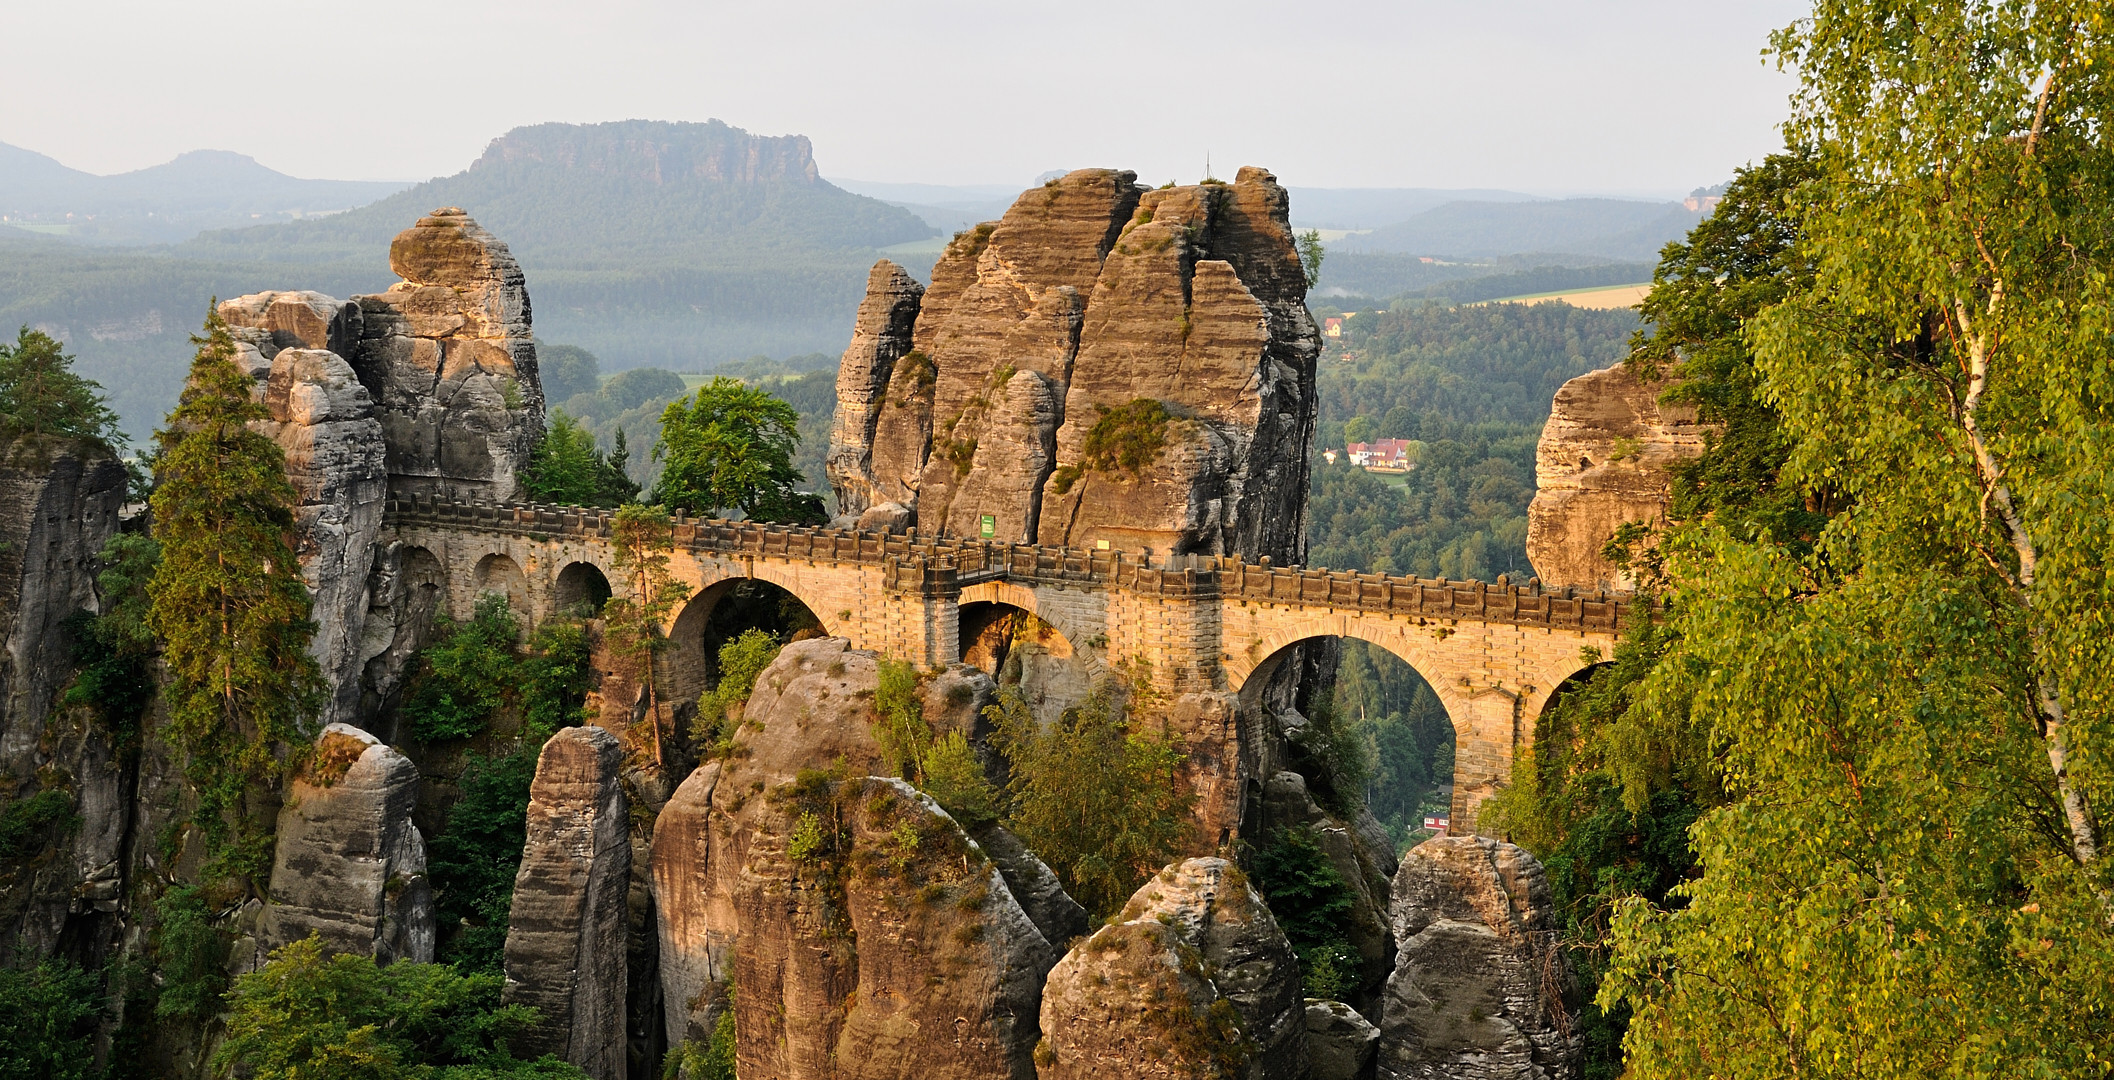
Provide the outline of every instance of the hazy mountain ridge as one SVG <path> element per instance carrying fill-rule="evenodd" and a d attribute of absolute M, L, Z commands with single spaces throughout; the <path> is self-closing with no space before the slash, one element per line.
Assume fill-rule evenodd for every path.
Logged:
<path fill-rule="evenodd" d="M 1579 198 L 1528 202 L 1452 201 L 1361 235 L 1346 236 L 1335 245 L 1349 251 L 1384 252 L 1426 256 L 1496 256 L 1528 251 L 1574 254 L 1626 260 L 1655 258 L 1664 244 L 1682 237 L 1702 216 L 1676 202 L 1660 203 L 1602 198 Z"/>
<path fill-rule="evenodd" d="M 211 233 L 182 246 L 183 254 L 293 261 L 370 258 L 415 217 L 441 206 L 460 206 L 504 240 L 528 268 L 627 269 L 654 263 L 748 265 L 757 248 L 839 254 L 931 237 L 935 231 L 909 212 L 821 181 L 806 136 L 757 136 L 725 124 L 623 121 L 591 125 L 545 124 L 514 129 L 499 137 L 463 172 L 422 183 L 365 207 L 327 219 Z"/>
<path fill-rule="evenodd" d="M 73 169 L 43 154 L 0 143 L 0 214 L 10 224 L 48 230 L 63 229 L 66 238 L 95 244 L 148 244 L 180 241 L 207 229 L 339 212 L 380 199 L 407 186 L 398 182 L 301 179 L 277 172 L 240 153 L 198 149 L 151 168 L 104 176 Z"/>

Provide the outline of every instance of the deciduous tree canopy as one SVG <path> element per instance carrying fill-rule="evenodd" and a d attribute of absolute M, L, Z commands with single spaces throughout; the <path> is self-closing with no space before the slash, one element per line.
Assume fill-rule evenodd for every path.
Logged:
<path fill-rule="evenodd" d="M 716 378 L 689 397 L 669 405 L 662 416 L 661 441 L 654 449 L 654 458 L 665 465 L 652 497 L 661 505 L 701 514 L 716 514 L 737 509 L 752 519 L 818 525 L 825 519 L 820 498 L 794 487 L 806 480 L 791 464 L 798 440 L 798 414 L 783 401 L 764 391 L 724 377 Z"/>

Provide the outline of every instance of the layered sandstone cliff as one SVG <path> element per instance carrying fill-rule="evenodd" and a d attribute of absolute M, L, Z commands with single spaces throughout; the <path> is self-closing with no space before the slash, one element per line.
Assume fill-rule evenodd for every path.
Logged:
<path fill-rule="evenodd" d="M 1041 1080 L 1160 1078 L 1300 1080 L 1308 1073 L 1307 1024 L 1297 957 L 1265 904 L 1238 869 L 1222 858 L 1196 858 L 1170 865 L 1140 887 L 1117 917 L 1073 948 L 1050 974 L 1043 1000 L 1042 1021 L 1046 1037 L 1040 1063 Z"/>
<path fill-rule="evenodd" d="M 794 642 L 759 676 L 728 757 L 701 766 L 678 790 L 656 822 L 652 857 L 659 904 L 662 990 L 671 1042 L 705 1039 L 724 1010 L 735 1009 L 741 1074 L 786 1077 L 1031 1077 L 1042 979 L 1059 955 L 1044 931 L 1084 922 L 1038 860 L 1012 842 L 994 856 L 927 797 L 885 773 L 873 704 L 879 659 L 836 638 Z M 924 686 L 925 718 L 938 731 L 964 731 L 989 693 L 989 678 L 957 667 Z"/>
<path fill-rule="evenodd" d="M 254 378 L 271 419 L 255 425 L 283 448 L 288 476 L 299 495 L 295 549 L 312 599 L 318 628 L 311 646 L 332 693 L 323 717 L 325 723 L 351 723 L 358 719 L 358 675 L 365 661 L 360 631 L 370 602 L 368 580 L 387 491 L 385 441 L 371 398 L 345 357 L 356 354 L 362 322 L 361 307 L 314 292 L 265 292 L 224 301 L 217 309 L 238 341 L 238 361 Z"/>
<path fill-rule="evenodd" d="M 74 671 L 69 618 L 79 611 L 99 612 L 95 557 L 118 530 L 126 486 L 125 470 L 111 454 L 90 444 L 23 438 L 0 445 L 0 708 L 0 791 L 14 804 L 62 797 L 75 824 L 27 837 L 17 851 L 35 858 L 0 878 L 0 959 L 33 958 L 60 952 L 83 964 L 99 964 L 115 943 L 130 870 L 123 862 L 133 815 L 133 781 L 122 752 L 88 710 L 66 707 L 57 699 Z"/>
<path fill-rule="evenodd" d="M 1570 379 L 1557 393 L 1537 451 L 1537 492 L 1529 508 L 1528 555 L 1544 585 L 1629 591 L 1637 586 L 1633 578 L 1601 553 L 1606 543 L 1628 522 L 1656 528 L 1663 520 L 1670 497 L 1670 466 L 1700 455 L 1704 443 L 1694 408 L 1661 404 L 1665 382 L 1646 383 L 1623 364 Z"/>
<path fill-rule="evenodd" d="M 1244 167 L 1234 182 L 1147 190 L 1127 171 L 1081 169 L 1023 194 L 1001 220 L 963 233 L 948 246 L 920 297 L 889 267 L 877 267 L 839 380 L 839 420 L 828 468 L 848 524 L 869 507 L 897 505 L 920 533 L 1160 553 L 1238 553 L 1297 562 L 1304 552 L 1304 510 L 1318 337 L 1304 303 L 1306 284 L 1288 223 L 1286 194 L 1267 171 Z"/>
<path fill-rule="evenodd" d="M 543 428 L 543 403 L 531 326 L 531 308 L 523 274 L 507 247 L 458 208 L 441 208 L 397 236 L 390 247 L 390 269 L 404 279 L 382 294 L 355 297 L 362 314 L 360 343 L 350 361 L 373 398 L 386 438 L 391 488 L 400 493 L 428 493 L 461 500 L 504 501 L 515 498 L 519 473 Z"/>
<path fill-rule="evenodd" d="M 330 691 L 324 722 L 370 721 L 376 698 L 392 692 L 434 598 L 419 591 L 433 568 L 402 566 L 399 554 L 379 546 L 383 506 L 389 495 L 431 494 L 476 501 L 506 501 L 518 495 L 518 478 L 542 429 L 542 405 L 524 277 L 506 246 L 458 209 L 443 207 L 398 235 L 391 247 L 391 267 L 404 279 L 385 293 L 343 301 L 313 291 L 269 291 L 226 300 L 217 308 L 238 344 L 237 363 L 250 373 L 271 416 L 256 426 L 280 445 L 300 498 L 295 545 L 319 625 L 312 647 Z"/>
<path fill-rule="evenodd" d="M 1543 867 L 1524 849 L 1483 837 L 1436 837 L 1405 854 L 1393 884 L 1392 921 L 1400 951 L 1387 986 L 1377 1068 L 1382 1080 L 1564 1080 L 1576 1076 L 1582 1043 L 1570 1024 L 1572 986 L 1555 922 L 1553 902 Z"/>
<path fill-rule="evenodd" d="M 315 933 L 329 949 L 374 956 L 379 961 L 431 962 L 437 934 L 432 889 L 426 877 L 425 843 L 412 818 L 419 778 L 413 762 L 365 731 L 333 723 L 318 738 L 315 761 L 293 782 L 278 817 L 273 867 L 257 952 L 259 956 Z"/>

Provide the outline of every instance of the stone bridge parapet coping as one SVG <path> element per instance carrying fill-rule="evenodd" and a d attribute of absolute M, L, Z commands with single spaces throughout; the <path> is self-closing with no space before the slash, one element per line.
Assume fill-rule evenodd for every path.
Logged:
<path fill-rule="evenodd" d="M 1145 557 L 1117 550 L 1088 550 L 687 517 L 674 513 L 674 545 L 694 553 L 878 566 L 890 591 L 930 596 L 951 595 L 968 586 L 998 580 L 1046 586 L 1096 588 L 1173 598 L 1241 600 L 1273 605 L 1568 630 L 1618 635 L 1637 617 L 1653 618 L 1652 607 L 1624 595 L 1527 584 L 1489 583 L 1273 565 L 1220 556 L 1170 556 L 1157 568 Z M 385 516 L 390 523 L 555 539 L 604 540 L 610 538 L 614 510 L 541 504 L 457 502 L 416 495 L 389 499 Z"/>

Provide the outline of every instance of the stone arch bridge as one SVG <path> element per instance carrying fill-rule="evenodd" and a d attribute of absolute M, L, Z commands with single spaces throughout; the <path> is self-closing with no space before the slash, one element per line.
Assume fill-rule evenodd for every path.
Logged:
<path fill-rule="evenodd" d="M 930 667 L 960 660 L 962 607 L 979 603 L 1007 605 L 1033 614 L 1062 634 L 1091 669 L 1125 665 L 1167 693 L 1256 693 L 1292 645 L 1321 637 L 1359 638 L 1386 649 L 1419 671 L 1443 702 L 1457 731 L 1452 816 L 1456 833 L 1473 829 L 1478 804 L 1509 779 L 1515 751 L 1531 743 L 1537 717 L 1563 683 L 1611 652 L 1628 620 L 1649 615 L 1624 597 L 1522 586 L 1279 567 L 1229 558 L 1183 556 L 1156 564 L 1131 554 L 678 517 L 670 570 L 692 588 L 691 600 L 668 627 L 677 638 L 671 682 L 679 689 L 703 689 L 702 642 L 688 640 L 732 582 L 757 579 L 779 586 L 803 602 L 829 632 L 864 648 Z M 615 581 L 610 511 L 531 504 L 455 503 L 419 496 L 388 501 L 383 530 L 438 587 L 450 612 L 465 617 L 483 591 L 505 592 L 533 623 Z"/>

